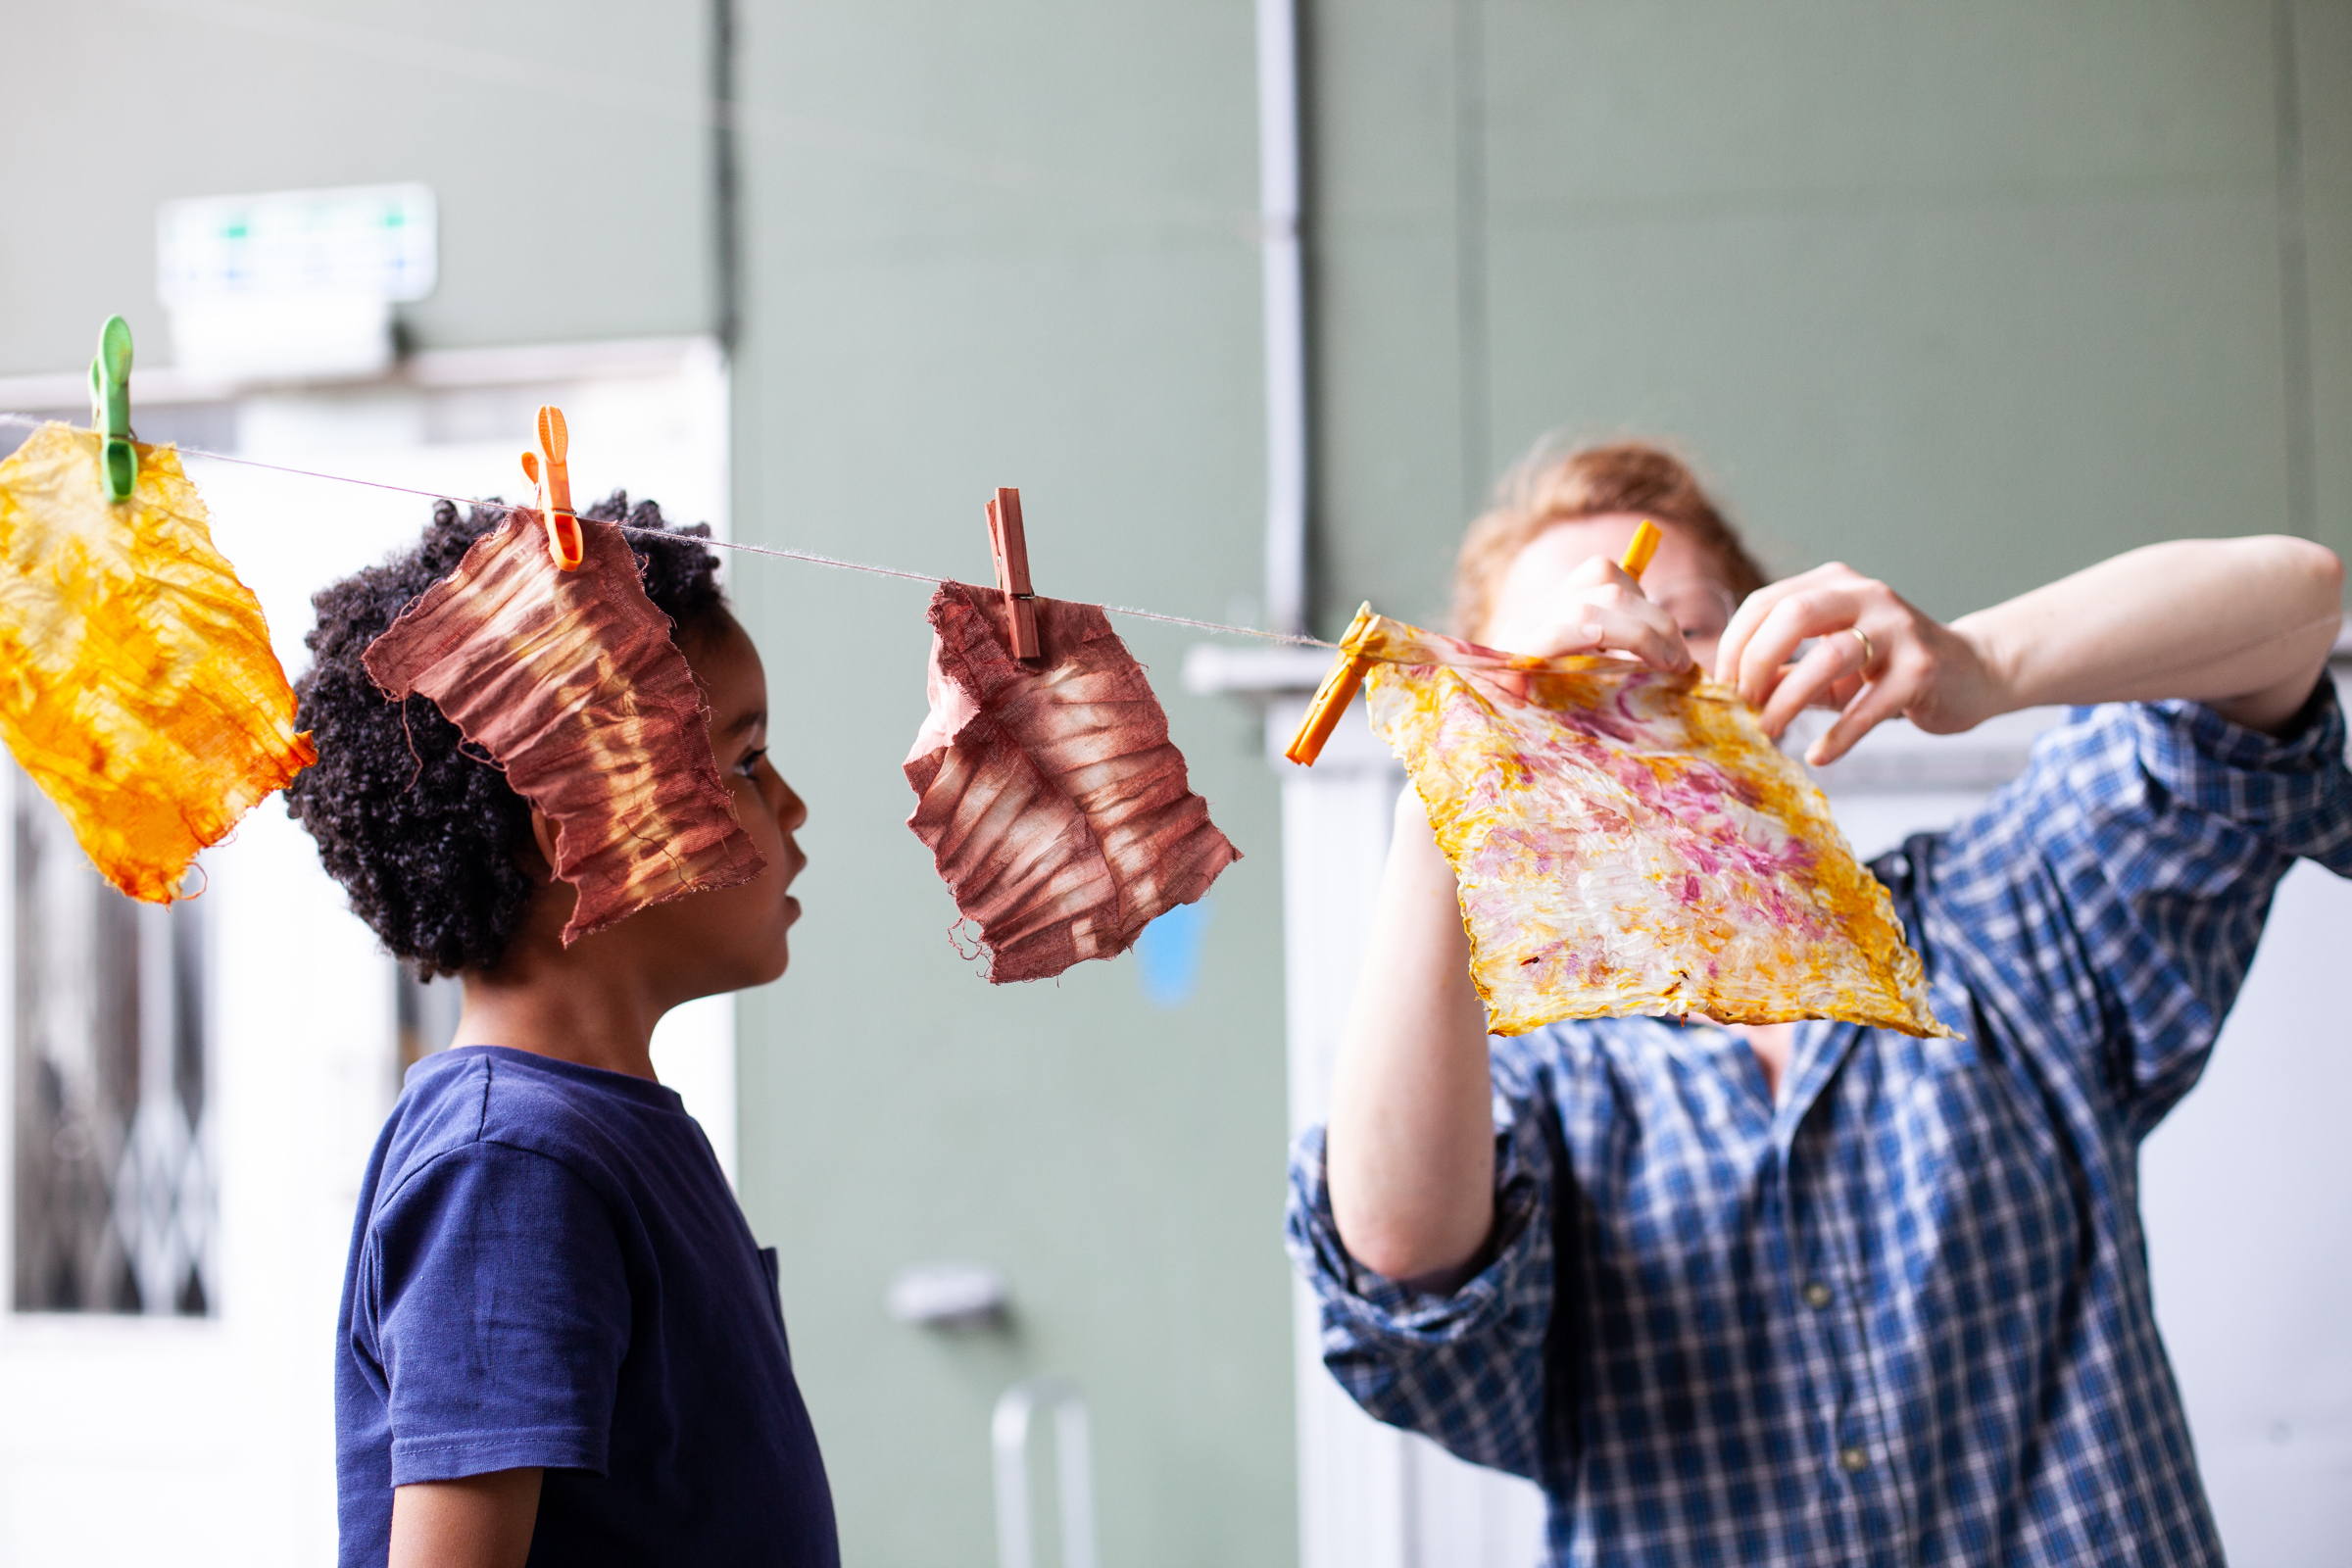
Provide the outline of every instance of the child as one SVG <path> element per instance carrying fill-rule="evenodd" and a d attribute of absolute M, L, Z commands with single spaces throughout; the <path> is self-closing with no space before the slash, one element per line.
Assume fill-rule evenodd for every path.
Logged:
<path fill-rule="evenodd" d="M 467 1568 L 524 1564 L 838 1564 L 827 1478 L 791 1368 L 772 1250 L 759 1249 L 699 1126 L 654 1075 L 649 1039 L 663 1012 L 692 999 L 772 981 L 786 969 L 805 808 L 768 760 L 765 682 L 760 656 L 719 594 L 706 527 L 626 537 L 709 705 L 712 758 L 766 869 L 751 881 L 660 903 L 564 948 L 560 938 L 576 894 L 552 874 L 555 830 L 423 696 L 389 703 L 361 663 L 367 647 L 502 517 L 442 503 L 417 549 L 320 592 L 298 715 L 321 754 L 286 794 L 353 906 L 394 955 L 424 976 L 459 976 L 466 992 L 455 1048 L 415 1066 L 368 1162 L 345 1279 L 336 1348 L 340 1562 Z M 616 497 L 584 515 L 660 530 L 660 509 Z"/>

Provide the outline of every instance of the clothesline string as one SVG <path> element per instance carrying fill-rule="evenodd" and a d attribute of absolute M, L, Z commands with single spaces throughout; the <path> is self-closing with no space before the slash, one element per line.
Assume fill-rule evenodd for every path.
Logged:
<path fill-rule="evenodd" d="M 653 538 L 684 540 L 710 547 L 936 585 L 954 578 L 847 560 L 808 551 L 679 534 L 617 521 L 613 525 L 625 532 Z M 270 463 L 194 447 L 179 446 L 174 449 L 182 455 L 329 482 L 341 483 L 456 503 L 505 515 L 534 509 L 528 507 Z M 1335 649 L 1337 645 L 1314 637 L 1215 622 L 1106 603 L 1100 608 L 1110 613 L 1211 632 L 1250 637 L 1297 646 Z M 55 420 L 12 412 L 0 412 L 0 423 L 35 428 Z"/>

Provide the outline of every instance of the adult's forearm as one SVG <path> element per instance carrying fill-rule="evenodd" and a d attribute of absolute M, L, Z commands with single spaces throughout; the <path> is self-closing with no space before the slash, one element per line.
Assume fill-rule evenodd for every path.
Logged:
<path fill-rule="evenodd" d="M 1372 912 L 1363 966 L 1336 1066 L 1327 1138 L 1327 1169 L 1334 1217 L 1344 1244 L 1358 1262 L 1391 1279 L 1413 1279 L 1455 1269 L 1476 1254 L 1492 1226 L 1494 1156 L 1485 1009 L 1469 977 L 1469 956 L 1452 871 L 1436 844 L 1418 797 L 1408 785 L 1402 800 L 1378 903 Z"/>
<path fill-rule="evenodd" d="M 2242 539 L 2176 541 L 2135 550 L 1953 623 L 1952 630 L 1975 646 L 1991 677 L 1986 713 L 2039 705 L 2184 698 L 2209 703 L 2241 724 L 2274 730 L 2299 710 L 2327 659 L 2338 620 L 2343 568 L 2333 553 L 2301 538 L 2262 536 Z"/>

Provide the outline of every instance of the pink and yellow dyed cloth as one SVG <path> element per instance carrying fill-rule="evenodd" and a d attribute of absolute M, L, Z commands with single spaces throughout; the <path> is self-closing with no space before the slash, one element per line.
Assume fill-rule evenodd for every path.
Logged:
<path fill-rule="evenodd" d="M 1495 1034 L 1514 1035 L 1562 1019 L 1640 1014 L 1694 1015 L 1749 1024 L 1831 1017 L 1921 1035 L 1950 1035 L 1931 1012 L 1920 959 L 1906 944 L 1886 890 L 1855 858 L 1801 766 L 1776 750 L 1738 695 L 1692 672 L 1676 675 L 1609 657 L 1536 660 L 1503 654 L 1371 614 L 1352 627 L 1344 649 L 1374 662 L 1365 685 L 1372 726 L 1405 764 L 1458 881 L 1475 980 Z"/>

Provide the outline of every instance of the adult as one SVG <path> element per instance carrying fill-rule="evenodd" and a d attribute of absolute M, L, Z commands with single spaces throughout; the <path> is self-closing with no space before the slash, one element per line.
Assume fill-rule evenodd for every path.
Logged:
<path fill-rule="evenodd" d="M 2343 719 L 2324 668 L 2337 625 L 2342 568 L 2329 551 L 2292 537 L 2183 541 L 2137 550 L 1947 625 L 1841 564 L 1769 585 L 1687 466 L 1657 447 L 1626 442 L 1523 466 L 1462 549 L 1458 631 L 1528 655 L 1616 654 L 1674 670 L 1696 659 L 1757 707 L 1776 735 L 1808 704 L 1840 710 L 1809 758 L 1828 762 L 1894 714 L 1943 734 L 2033 705 L 2080 705 L 2016 780 L 1951 831 L 1922 835 L 1873 862 L 1926 965 L 1935 1011 L 1963 1037 L 1933 1040 L 1829 1021 L 1729 1029 L 1703 1019 L 1605 1018 L 1491 1040 L 1470 975 L 1454 882 L 1413 791 L 1405 791 L 1336 1073 L 1329 1126 L 1304 1135 L 1293 1158 L 1292 1250 L 1321 1298 L 1325 1361 L 1367 1411 L 1545 1489 L 1553 1563 L 2218 1564 L 2223 1560 L 2152 1309 L 2137 1198 L 2138 1144 L 2194 1083 L 2247 970 L 2277 884 L 2300 856 L 2352 873 L 2352 797 Z M 1662 522 L 1666 540 L 1639 585 L 1613 564 L 1642 514 Z"/>

